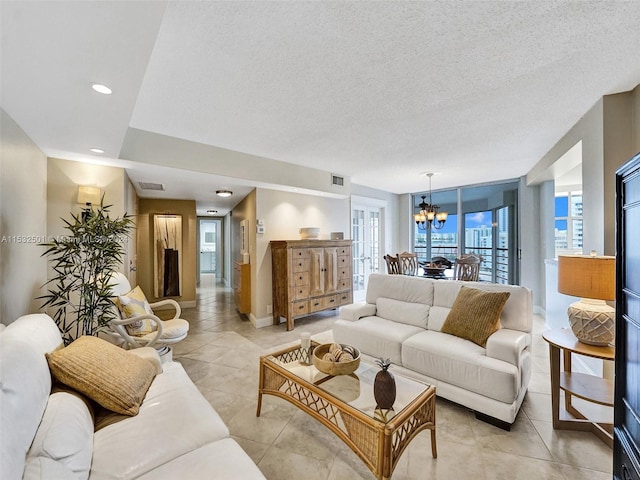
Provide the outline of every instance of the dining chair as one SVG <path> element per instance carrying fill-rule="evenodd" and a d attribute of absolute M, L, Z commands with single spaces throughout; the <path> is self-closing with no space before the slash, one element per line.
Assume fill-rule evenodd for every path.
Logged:
<path fill-rule="evenodd" d="M 398 261 L 400 266 L 400 273 L 406 275 L 412 275 L 414 276 L 418 274 L 418 259 L 416 253 L 405 252 L 397 254 Z"/>
<path fill-rule="evenodd" d="M 400 274 L 400 267 L 399 263 L 398 258 L 387 254 L 383 257 L 386 263 L 387 269 L 387 273 L 390 274 Z"/>
<path fill-rule="evenodd" d="M 479 281 L 479 272 L 481 260 L 480 256 L 469 254 L 459 257 L 455 259 L 454 279 L 466 281 Z"/>

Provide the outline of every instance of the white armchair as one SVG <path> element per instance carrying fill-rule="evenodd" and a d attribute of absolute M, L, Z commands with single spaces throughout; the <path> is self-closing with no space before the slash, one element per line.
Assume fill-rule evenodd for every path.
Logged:
<path fill-rule="evenodd" d="M 186 338 L 189 328 L 189 324 L 186 320 L 179 318 L 181 314 L 181 309 L 178 303 L 172 299 L 167 299 L 148 304 L 152 309 L 168 305 L 173 307 L 175 311 L 173 318 L 168 320 L 163 320 L 152 313 L 142 314 L 124 319 L 119 309 L 113 305 L 119 316 L 110 322 L 112 330 L 112 335 L 117 343 L 128 349 L 147 346 L 155 348 L 164 359 L 171 359 L 171 350 L 170 346 Z M 123 296 L 132 291 L 131 286 L 127 278 L 121 273 L 115 273 L 111 278 L 110 283 L 114 297 Z M 154 331 L 140 335 L 133 335 L 125 327 L 143 320 L 150 321 L 155 327 Z"/>

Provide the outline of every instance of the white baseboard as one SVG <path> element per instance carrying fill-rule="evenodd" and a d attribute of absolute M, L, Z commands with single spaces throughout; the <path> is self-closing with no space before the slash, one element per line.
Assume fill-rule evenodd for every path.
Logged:
<path fill-rule="evenodd" d="M 271 326 L 273 325 L 273 318 L 272 316 L 268 316 L 259 318 L 256 318 L 254 314 L 252 313 L 248 314 L 249 319 L 256 329 L 257 328 L 261 328 Z"/>
<path fill-rule="evenodd" d="M 546 318 L 546 311 L 543 307 L 539 306 L 534 306 L 533 309 L 533 313 L 537 315 L 539 315 L 544 318 Z"/>

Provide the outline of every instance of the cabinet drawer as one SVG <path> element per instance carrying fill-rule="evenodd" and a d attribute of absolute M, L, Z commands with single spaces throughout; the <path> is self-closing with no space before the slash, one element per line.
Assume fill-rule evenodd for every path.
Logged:
<path fill-rule="evenodd" d="M 295 261 L 296 259 L 303 258 L 309 258 L 309 249 L 307 248 L 293 248 L 291 251 L 291 255 L 293 260 Z"/>
<path fill-rule="evenodd" d="M 306 272 L 298 272 L 293 274 L 292 284 L 295 286 L 308 285 L 309 283 L 309 273 L 308 271 Z"/>
<path fill-rule="evenodd" d="M 309 261 L 310 263 L 309 257 L 303 258 L 305 257 L 302 257 L 298 258 L 293 258 L 292 261 L 292 271 L 295 273 L 300 272 L 309 271 Z"/>
<path fill-rule="evenodd" d="M 301 301 L 295 301 L 291 303 L 291 316 L 296 316 L 306 314 L 310 313 L 309 312 L 309 301 L 305 300 Z"/>
<path fill-rule="evenodd" d="M 338 259 L 337 264 L 338 262 L 338 268 L 350 267 L 350 256 L 348 255 L 338 255 Z"/>
<path fill-rule="evenodd" d="M 337 286 L 337 291 L 349 290 L 352 282 L 351 278 L 339 278 Z"/>
<path fill-rule="evenodd" d="M 298 286 L 294 286 L 290 287 L 290 298 L 293 300 L 298 300 L 305 299 L 309 297 L 309 285 L 300 285 Z"/>
<path fill-rule="evenodd" d="M 352 295 L 350 291 L 348 292 L 341 293 L 337 295 L 338 299 L 338 305 L 342 306 L 343 305 L 347 305 L 352 303 Z"/>
<path fill-rule="evenodd" d="M 346 246 L 344 247 L 338 247 L 337 249 L 338 255 L 343 256 L 350 256 L 351 252 L 351 248 L 350 246 Z"/>
<path fill-rule="evenodd" d="M 351 269 L 348 267 L 339 267 L 338 270 L 338 278 L 341 279 L 350 279 L 351 275 Z"/>
<path fill-rule="evenodd" d="M 338 307 L 338 300 L 337 295 L 329 295 L 324 297 L 319 297 L 310 299 L 310 311 L 311 313 L 328 309 Z"/>

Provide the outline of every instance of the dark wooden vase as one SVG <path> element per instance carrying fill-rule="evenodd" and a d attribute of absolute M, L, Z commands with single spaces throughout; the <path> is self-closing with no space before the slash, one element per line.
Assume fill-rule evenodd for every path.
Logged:
<path fill-rule="evenodd" d="M 392 373 L 385 369 L 384 369 L 377 372 L 374 382 L 374 396 L 377 405 L 376 408 L 386 410 L 391 409 L 396 399 L 396 386 L 394 377 Z"/>

